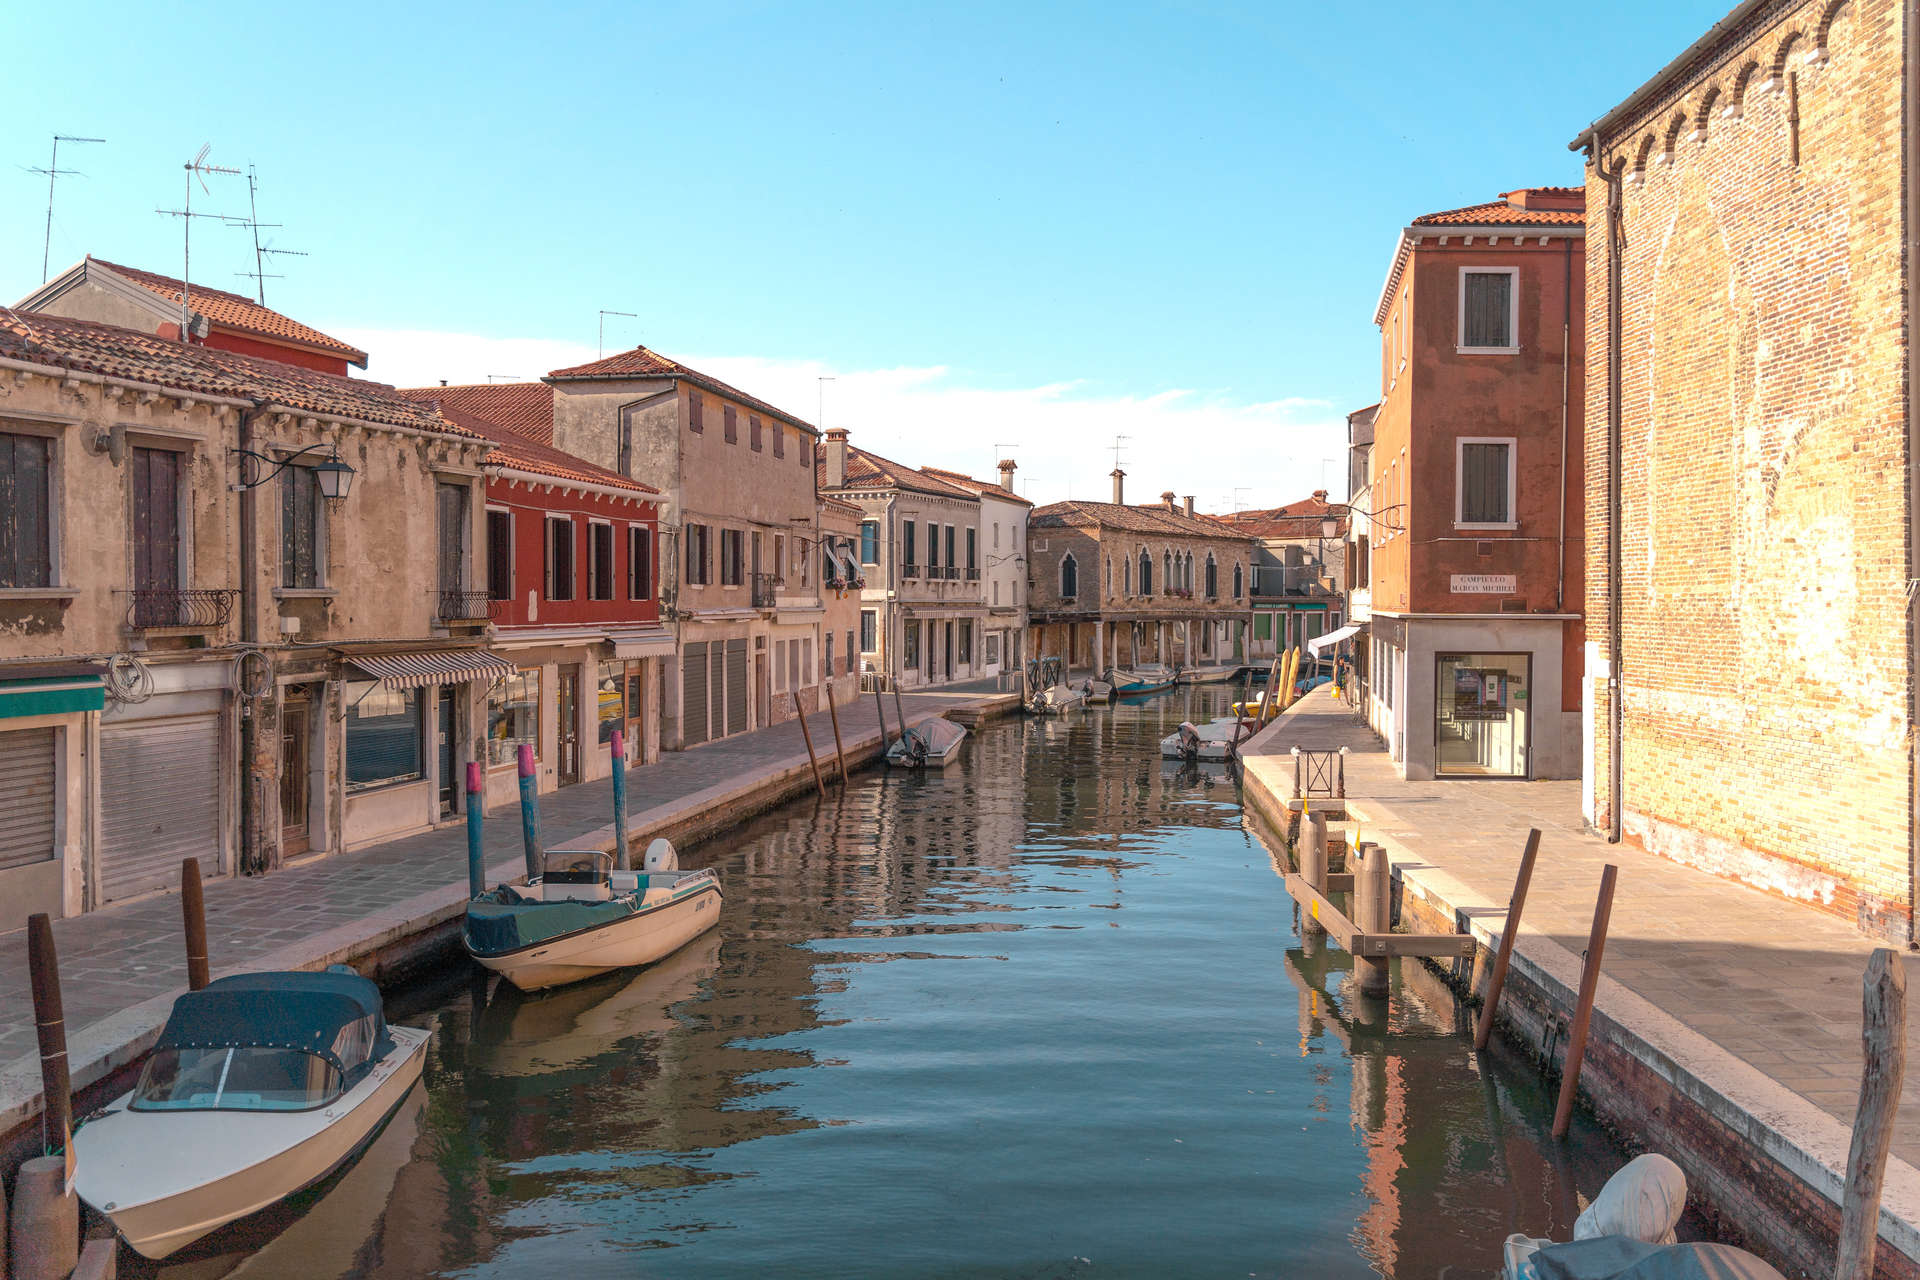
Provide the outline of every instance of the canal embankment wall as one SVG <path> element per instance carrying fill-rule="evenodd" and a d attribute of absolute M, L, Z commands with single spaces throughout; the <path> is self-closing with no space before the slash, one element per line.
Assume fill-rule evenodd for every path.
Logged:
<path fill-rule="evenodd" d="M 1687 1174 L 1690 1200 L 1723 1239 L 1757 1252 L 1789 1276 L 1831 1276 L 1852 1130 L 1848 1125 L 1687 1024 L 1685 1015 L 1737 1016 L 1737 1009 L 1667 1011 L 1605 974 L 1604 965 L 1579 1082 L 1581 1102 L 1631 1150 L 1657 1151 L 1676 1160 Z M 1360 794 L 1350 772 L 1345 800 L 1313 797 L 1305 803 L 1386 850 L 1392 862 L 1395 928 L 1411 932 L 1470 932 L 1477 941 L 1475 958 L 1453 962 L 1448 978 L 1471 1002 L 1482 996 L 1508 903 L 1449 871 L 1447 829 L 1472 815 L 1448 812 L 1447 800 L 1428 798 L 1414 810 Z M 1522 919 L 1500 1005 L 1499 1028 L 1511 1042 L 1557 1072 L 1561 1065 L 1580 980 L 1582 954 L 1530 928 Z M 1336 704 L 1325 694 L 1290 708 L 1243 747 L 1243 798 L 1266 839 L 1291 845 L 1302 811 L 1290 748 L 1329 749 L 1340 744 L 1318 739 L 1315 709 Z M 1890 1280 L 1920 1277 L 1920 1170 L 1897 1155 L 1888 1160 L 1874 1275 Z M 1837 1015 L 1860 1015 L 1857 982 L 1842 993 Z M 1693 963 L 1719 964 L 1713 944 L 1702 940 Z M 1614 931 L 1634 927 L 1616 911 Z"/>
<path fill-rule="evenodd" d="M 347 924 L 318 930 L 268 954 L 249 957 L 245 964 L 222 966 L 215 939 L 214 976 L 240 971 L 317 969 L 336 964 L 349 965 L 390 990 L 456 958 L 468 888 L 464 875 L 430 890 L 395 900 Z M 630 813 L 628 843 L 635 850 L 662 836 L 687 849 L 722 834 L 749 819 L 815 789 L 813 767 L 804 751 L 719 777 L 711 786 Z M 67 1032 L 75 1117 L 85 1116 L 129 1088 L 164 1024 L 178 991 L 166 991 Z M 0 1186 L 8 1187 L 21 1160 L 41 1153 L 40 1116 L 44 1108 L 38 1059 L 29 1053 L 0 1069 Z M 993 695 L 937 698 L 919 694 L 905 713 L 908 726 L 961 711 L 975 724 L 1019 712 L 1017 695 Z M 873 765 L 901 727 L 888 704 L 885 737 L 873 724 L 843 726 L 842 744 L 849 771 Z M 551 843 L 552 847 L 614 849 L 617 840 L 611 822 L 597 829 Z M 836 775 L 834 741 L 816 726 L 813 746 L 829 787 Z M 488 865 L 489 884 L 517 880 L 526 872 L 522 853 Z M 24 1009 L 28 998 L 24 987 L 16 995 Z M 450 871 L 465 865 L 449 857 Z"/>

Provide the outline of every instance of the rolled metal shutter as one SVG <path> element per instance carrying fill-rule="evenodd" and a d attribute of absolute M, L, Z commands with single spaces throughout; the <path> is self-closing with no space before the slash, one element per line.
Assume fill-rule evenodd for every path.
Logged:
<path fill-rule="evenodd" d="M 183 857 L 196 856 L 206 872 L 219 866 L 218 715 L 205 714 L 102 728 L 101 735 L 102 843 L 100 853 L 101 901 L 112 901 L 174 885 Z"/>
<path fill-rule="evenodd" d="M 747 728 L 747 639 L 741 638 L 726 641 L 726 679 L 728 734 L 741 732 Z"/>
<path fill-rule="evenodd" d="M 687 746 L 708 741 L 708 642 L 686 643 L 682 651 L 683 703 L 682 741 Z"/>
<path fill-rule="evenodd" d="M 51 727 L 0 732 L 0 871 L 54 859 L 56 770 L 55 763 L 56 730 Z"/>

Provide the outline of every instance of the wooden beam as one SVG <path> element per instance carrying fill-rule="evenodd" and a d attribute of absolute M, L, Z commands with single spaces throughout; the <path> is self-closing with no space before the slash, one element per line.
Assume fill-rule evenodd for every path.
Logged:
<path fill-rule="evenodd" d="M 1879 948 L 1872 954 L 1863 979 L 1863 1072 L 1849 1156 L 1835 1271 L 1835 1280 L 1870 1280 L 1874 1267 L 1882 1184 L 1901 1095 L 1905 1066 L 1905 974 L 1900 958 L 1888 948 Z"/>

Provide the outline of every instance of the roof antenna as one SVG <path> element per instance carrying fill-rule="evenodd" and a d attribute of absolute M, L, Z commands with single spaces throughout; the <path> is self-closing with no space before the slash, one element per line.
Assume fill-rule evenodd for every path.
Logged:
<path fill-rule="evenodd" d="M 817 377 L 817 405 L 816 428 L 824 432 L 824 393 L 825 383 L 829 381 L 837 381 L 836 377 L 829 375 L 822 375 Z"/>
<path fill-rule="evenodd" d="M 1121 455 L 1123 442 L 1132 438 L 1123 434 L 1117 434 L 1114 439 L 1114 443 L 1111 447 L 1114 453 L 1116 470 L 1121 469 Z"/>
<path fill-rule="evenodd" d="M 264 272 L 265 260 L 268 255 L 309 256 L 306 252 L 274 248 L 270 240 L 265 246 L 260 242 L 259 231 L 262 227 L 280 228 L 283 224 L 261 224 L 257 216 L 257 173 L 254 165 L 249 163 L 246 173 L 248 183 L 250 215 L 247 219 L 227 219 L 230 225 L 247 226 L 252 233 L 256 263 L 255 272 L 241 272 L 235 274 L 256 280 L 257 299 L 264 307 L 264 279 L 269 278 L 285 278 L 281 274 Z"/>
<path fill-rule="evenodd" d="M 512 382 L 527 381 L 519 375 L 487 374 L 486 377 L 488 385 L 494 383 L 496 379 L 502 382 Z"/>
<path fill-rule="evenodd" d="M 637 318 L 636 314 L 602 309 L 599 313 L 599 322 L 597 354 L 597 359 L 604 358 L 604 328 L 606 316 L 616 316 L 630 318 Z"/>
<path fill-rule="evenodd" d="M 211 194 L 204 177 L 209 174 L 240 176 L 240 170 L 206 163 L 211 143 L 204 145 L 193 160 L 182 165 L 186 175 L 186 203 L 182 210 L 155 210 L 160 214 L 179 217 L 183 220 L 183 261 L 180 339 L 184 344 L 190 342 L 190 230 L 194 217 L 212 217 L 224 222 L 232 223 L 239 220 L 224 215 L 195 213 L 191 209 L 191 190 L 197 179 L 204 193 Z"/>
<path fill-rule="evenodd" d="M 50 241 L 53 216 L 55 182 L 58 176 L 85 176 L 78 170 L 59 170 L 57 159 L 58 148 L 61 142 L 78 143 L 105 143 L 105 139 L 54 134 L 52 144 L 52 153 L 49 166 L 43 169 L 31 167 L 25 170 L 30 173 L 43 174 L 49 178 L 49 189 L 45 238 L 43 245 L 43 285 L 49 277 Z"/>
<path fill-rule="evenodd" d="M 1007 448 L 1016 448 L 1020 447 L 1019 442 L 1004 443 L 996 442 L 994 446 L 996 455 L 995 460 L 997 465 L 1001 459 L 1000 450 Z"/>

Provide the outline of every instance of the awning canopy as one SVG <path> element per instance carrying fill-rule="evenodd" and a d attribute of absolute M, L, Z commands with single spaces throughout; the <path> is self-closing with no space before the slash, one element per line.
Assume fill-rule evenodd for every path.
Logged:
<path fill-rule="evenodd" d="M 673 655 L 675 648 L 674 636 L 663 627 L 656 626 L 623 631 L 611 632 L 607 636 L 613 645 L 615 658 L 624 660 Z"/>
<path fill-rule="evenodd" d="M 394 689 L 412 688 L 435 684 L 490 680 L 515 674 L 515 664 L 476 648 L 373 655 L 350 655 L 347 660 L 354 666 L 379 680 L 383 687 Z"/>
<path fill-rule="evenodd" d="M 1353 623 L 1330 632 L 1308 640 L 1308 649 L 1317 656 L 1330 647 L 1354 636 L 1364 629 L 1365 623 Z"/>
<path fill-rule="evenodd" d="M 16 718 L 103 710 L 105 702 L 103 678 L 104 668 L 98 663 L 58 662 L 35 664 L 13 664 L 0 668 L 0 718 Z"/>

